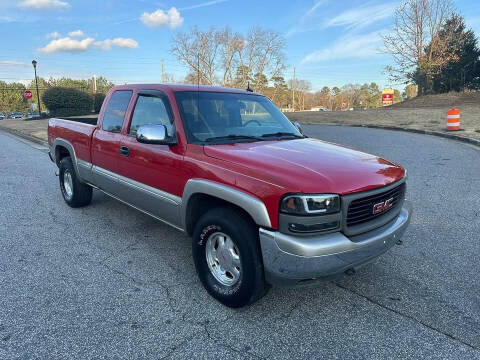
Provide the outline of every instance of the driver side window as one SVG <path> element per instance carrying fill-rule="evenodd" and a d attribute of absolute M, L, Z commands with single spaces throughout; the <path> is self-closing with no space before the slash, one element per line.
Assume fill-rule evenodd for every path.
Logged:
<path fill-rule="evenodd" d="M 168 136 L 173 137 L 175 133 L 173 118 L 167 108 L 166 100 L 161 96 L 144 95 L 140 94 L 138 97 L 136 105 L 133 113 L 129 131 L 129 135 L 135 136 L 139 127 L 145 125 L 163 125 L 166 127 Z"/>

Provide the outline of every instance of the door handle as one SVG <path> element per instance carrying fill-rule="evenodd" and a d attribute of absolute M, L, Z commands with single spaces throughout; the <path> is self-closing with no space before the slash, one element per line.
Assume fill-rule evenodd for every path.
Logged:
<path fill-rule="evenodd" d="M 124 156 L 128 157 L 130 153 L 130 151 L 129 147 L 125 146 L 121 146 L 120 149 L 120 154 Z"/>

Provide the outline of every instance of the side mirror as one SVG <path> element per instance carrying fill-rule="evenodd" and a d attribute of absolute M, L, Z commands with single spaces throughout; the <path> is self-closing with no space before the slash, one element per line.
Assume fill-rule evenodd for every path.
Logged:
<path fill-rule="evenodd" d="M 303 131 L 302 127 L 299 122 L 296 121 L 293 123 L 294 125 L 299 131 L 302 135 L 304 134 Z"/>
<path fill-rule="evenodd" d="M 168 145 L 173 145 L 177 143 L 174 140 L 168 137 L 167 130 L 164 125 L 144 125 L 137 128 L 136 138 L 138 142 L 143 143 L 149 144 Z"/>

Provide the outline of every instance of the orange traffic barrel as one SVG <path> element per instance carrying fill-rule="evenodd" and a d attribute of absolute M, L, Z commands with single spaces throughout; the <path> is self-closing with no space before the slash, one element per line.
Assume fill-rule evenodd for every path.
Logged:
<path fill-rule="evenodd" d="M 460 110 L 455 108 L 453 108 L 447 111 L 447 119 L 446 130 L 451 131 L 455 131 L 460 130 Z"/>

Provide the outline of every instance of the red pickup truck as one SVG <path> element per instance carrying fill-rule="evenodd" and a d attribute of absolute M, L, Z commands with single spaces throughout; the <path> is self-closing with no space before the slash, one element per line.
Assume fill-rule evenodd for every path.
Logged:
<path fill-rule="evenodd" d="M 247 90 L 181 85 L 126 85 L 114 87 L 108 94 L 97 119 L 50 119 L 48 129 L 49 155 L 59 168 L 60 189 L 66 203 L 72 207 L 86 206 L 92 201 L 92 189 L 97 189 L 191 236 L 195 266 L 200 280 L 211 295 L 227 306 L 240 307 L 259 299 L 268 289 L 271 284 L 288 286 L 306 284 L 353 271 L 386 251 L 399 241 L 410 221 L 411 205 L 404 200 L 406 188 L 406 171 L 399 165 L 375 156 L 304 136 L 298 124 L 293 124 L 264 96 Z"/>

